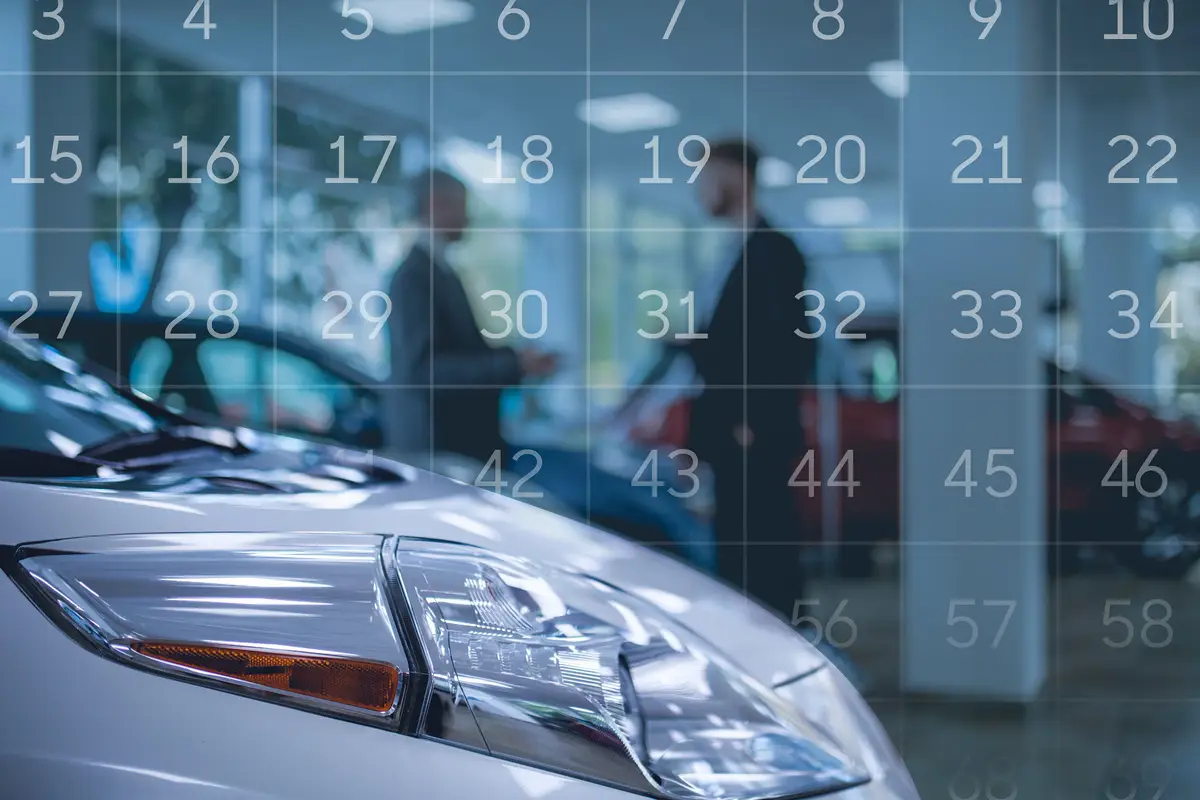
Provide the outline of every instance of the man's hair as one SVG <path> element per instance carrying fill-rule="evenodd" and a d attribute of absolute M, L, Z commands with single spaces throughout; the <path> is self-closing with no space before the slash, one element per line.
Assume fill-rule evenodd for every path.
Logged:
<path fill-rule="evenodd" d="M 717 142 L 711 146 L 710 158 L 738 165 L 748 174 L 751 185 L 755 182 L 757 169 L 760 158 L 759 150 L 751 143 L 743 139 L 728 139 Z"/>
<path fill-rule="evenodd" d="M 455 175 L 445 170 L 431 168 L 423 171 L 413 179 L 412 185 L 416 201 L 418 215 L 423 215 L 428 211 L 431 198 L 434 193 L 448 189 L 466 189 L 465 183 Z"/>

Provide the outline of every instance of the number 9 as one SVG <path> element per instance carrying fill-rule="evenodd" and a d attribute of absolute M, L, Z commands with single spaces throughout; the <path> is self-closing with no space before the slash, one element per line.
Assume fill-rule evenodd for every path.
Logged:
<path fill-rule="evenodd" d="M 995 10 L 991 17 L 984 17 L 979 14 L 977 6 L 979 0 L 970 0 L 970 4 L 969 8 L 972 18 L 978 22 L 986 26 L 979 36 L 979 40 L 984 40 L 988 35 L 1000 17 L 1002 12 L 1002 0 L 993 0 Z"/>

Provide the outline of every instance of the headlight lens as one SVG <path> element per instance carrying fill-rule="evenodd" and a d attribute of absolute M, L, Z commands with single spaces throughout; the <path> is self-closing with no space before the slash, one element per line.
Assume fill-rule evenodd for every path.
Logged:
<path fill-rule="evenodd" d="M 457 545 L 361 534 L 183 534 L 103 537 L 62 541 L 19 550 L 20 581 L 51 617 L 86 643 L 125 663 L 281 703 L 437 739 L 643 794 L 686 800 L 761 800 L 815 795 L 864 783 L 871 778 L 870 759 L 829 722 L 829 714 L 804 714 L 780 694 L 756 682 L 716 649 L 658 608 L 599 580 Z"/>
<path fill-rule="evenodd" d="M 642 600 L 596 580 L 456 546 L 428 545 L 416 548 L 401 539 L 394 558 L 433 673 L 439 724 L 449 715 L 470 713 L 488 750 L 495 754 L 577 774 L 640 792 L 653 791 L 674 798 L 754 799 L 805 796 L 864 783 L 869 775 L 842 752 L 830 738 L 769 689 L 759 685 L 699 637 Z"/>

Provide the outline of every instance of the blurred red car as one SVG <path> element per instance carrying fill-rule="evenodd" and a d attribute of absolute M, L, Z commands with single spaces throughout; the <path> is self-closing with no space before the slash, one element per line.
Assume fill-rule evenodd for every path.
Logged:
<path fill-rule="evenodd" d="M 1141 404 L 1119 396 L 1097 382 L 1046 361 L 1048 537 L 1062 546 L 1051 549 L 1050 567 L 1057 572 L 1072 572 L 1085 557 L 1100 556 L 1145 576 L 1178 577 L 1200 557 L 1200 428 L 1188 421 L 1163 419 Z M 819 393 L 807 389 L 797 400 L 813 455 L 813 472 L 805 465 L 795 477 L 797 503 L 803 519 L 802 537 L 819 542 L 824 524 L 823 493 L 802 484 L 811 477 L 820 480 L 832 474 L 845 453 L 853 450 L 853 480 L 858 482 L 852 497 L 844 487 L 825 496 L 836 498 L 837 543 L 861 545 L 898 539 L 900 523 L 900 451 L 899 332 L 894 317 L 858 318 L 851 332 L 865 334 L 865 339 L 845 340 L 851 365 L 864 376 L 858 387 L 842 385 L 837 393 L 838 446 L 832 457 L 819 452 Z M 686 437 L 689 403 L 681 400 L 670 408 L 660 426 L 640 432 L 655 444 L 682 448 Z M 839 561 L 842 574 L 863 574 L 870 571 L 869 547 L 839 547 Z M 1157 468 L 1169 477 L 1165 483 L 1158 478 Z M 843 470 L 838 477 L 846 481 L 850 476 Z M 805 454 L 797 454 L 797 467 Z"/>

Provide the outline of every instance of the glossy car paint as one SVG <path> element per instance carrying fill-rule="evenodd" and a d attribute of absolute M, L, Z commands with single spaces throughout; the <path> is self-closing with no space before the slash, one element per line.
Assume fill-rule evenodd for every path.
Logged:
<path fill-rule="evenodd" d="M 101 657 L 69 639 L 6 578 L 0 581 L 1 676 L 0 783 L 4 797 L 174 798 L 343 797 L 455 798 L 462 797 L 596 799 L 623 797 L 628 794 L 446 745 L 404 736 L 142 672 Z M 72 480 L 44 483 L 0 482 L 0 506 L 7 511 L 0 546 L 122 533 L 251 532 L 364 532 L 426 537 L 478 546 L 596 575 L 648 600 L 713 642 L 756 679 L 791 693 L 807 707 L 824 700 L 829 725 L 875 753 L 872 783 L 834 796 L 841 800 L 913 800 L 917 793 L 871 712 L 840 675 L 780 619 L 683 564 L 577 522 L 426 473 L 412 471 L 409 482 L 337 491 L 301 493 L 128 491 Z"/>

